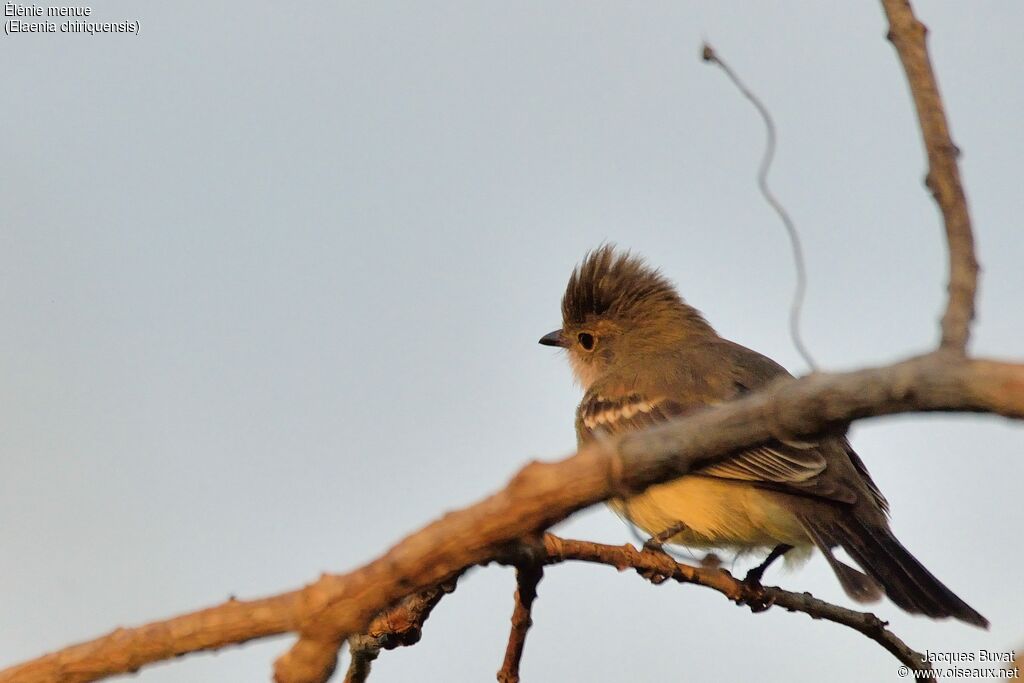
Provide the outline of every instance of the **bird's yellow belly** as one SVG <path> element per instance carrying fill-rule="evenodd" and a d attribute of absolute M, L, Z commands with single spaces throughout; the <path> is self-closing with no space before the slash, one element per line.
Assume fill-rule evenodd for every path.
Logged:
<path fill-rule="evenodd" d="M 795 547 L 810 545 L 811 541 L 795 516 L 785 506 L 785 495 L 755 487 L 748 483 L 701 476 L 686 476 L 675 480 L 654 486 L 627 501 L 616 499 L 608 503 L 620 516 L 654 536 L 681 522 L 687 528 L 671 538 L 670 543 L 700 548 L 727 548 L 741 551 L 773 547 L 784 542 Z"/>

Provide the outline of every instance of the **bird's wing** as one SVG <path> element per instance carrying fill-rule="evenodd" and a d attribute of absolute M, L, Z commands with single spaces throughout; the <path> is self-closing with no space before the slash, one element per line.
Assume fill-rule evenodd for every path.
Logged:
<path fill-rule="evenodd" d="M 576 423 L 577 435 L 580 443 L 586 442 L 598 434 L 614 435 L 647 427 L 660 423 L 685 412 L 679 404 L 660 396 L 648 397 L 636 392 L 606 395 L 598 392 L 588 392 L 577 409 Z"/>
<path fill-rule="evenodd" d="M 728 364 L 731 369 L 734 390 L 738 396 L 762 388 L 771 381 L 781 376 L 791 376 L 782 366 L 764 355 L 731 341 L 722 339 L 719 343 L 718 352 L 728 359 Z M 815 449 L 828 450 L 833 457 L 844 460 L 852 467 L 853 472 L 849 472 L 849 467 L 839 467 L 837 472 L 830 472 L 830 483 L 818 482 L 819 487 L 830 488 L 849 489 L 849 495 L 856 500 L 854 489 L 859 488 L 858 484 L 850 482 L 846 477 L 855 476 L 866 489 L 868 494 L 878 508 L 884 513 L 888 513 L 889 507 L 887 501 L 872 478 L 865 464 L 845 437 L 831 437 L 818 444 L 803 444 Z M 792 445 L 802 445 L 786 442 Z"/>
<path fill-rule="evenodd" d="M 756 485 L 804 495 L 811 495 L 853 504 L 857 499 L 855 489 L 832 477 L 821 477 L 828 463 L 817 444 L 806 442 L 791 442 L 773 441 L 764 445 L 742 451 L 712 465 L 696 470 L 692 474 L 727 479 L 748 481 Z M 577 411 L 576 427 L 579 441 L 583 443 L 602 433 L 610 436 L 651 426 L 688 412 L 687 407 L 665 396 L 647 396 L 635 391 L 613 395 L 606 395 L 599 392 L 588 392 Z"/>
<path fill-rule="evenodd" d="M 844 437 L 841 441 L 842 446 L 854 467 L 865 483 L 869 490 L 873 499 L 878 506 L 885 514 L 889 514 L 889 503 L 876 484 L 873 480 L 864 462 L 852 447 L 848 440 Z"/>

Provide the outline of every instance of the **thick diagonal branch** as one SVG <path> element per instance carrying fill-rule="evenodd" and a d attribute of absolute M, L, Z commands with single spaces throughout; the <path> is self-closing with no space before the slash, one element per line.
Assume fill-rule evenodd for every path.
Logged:
<path fill-rule="evenodd" d="M 298 632 L 302 642 L 337 643 L 366 630 L 375 616 L 407 596 L 439 584 L 462 569 L 497 558 L 508 545 L 547 528 L 576 511 L 609 498 L 635 492 L 769 439 L 808 436 L 843 429 L 853 419 L 913 411 L 976 411 L 1024 419 L 1024 364 L 964 359 L 948 354 L 932 354 L 888 366 L 836 374 L 819 373 L 802 379 L 781 381 L 765 390 L 614 441 L 599 442 L 562 461 L 529 464 L 502 490 L 474 505 L 449 513 L 399 542 L 383 556 L 346 574 L 326 575 L 301 590 L 266 599 L 247 602 L 234 601 L 202 611 L 115 633 L 0 671 L 0 683 L 81 683 L 135 670 L 147 664 L 194 651 L 208 650 L 280 633 Z M 278 660 L 276 672 L 280 681 L 309 681 L 310 663 L 298 646 Z M 424 450 L 441 447 L 425 443 Z"/>
<path fill-rule="evenodd" d="M 942 213 L 949 251 L 948 300 L 941 324 L 942 348 L 965 354 L 975 309 L 975 300 L 979 267 L 976 260 L 971 221 L 958 167 L 959 150 L 952 141 L 942 100 L 928 54 L 926 42 L 927 29 L 914 15 L 908 0 L 881 0 L 890 26 L 888 37 L 896 49 L 906 74 L 920 125 L 929 166 L 926 181 Z"/>

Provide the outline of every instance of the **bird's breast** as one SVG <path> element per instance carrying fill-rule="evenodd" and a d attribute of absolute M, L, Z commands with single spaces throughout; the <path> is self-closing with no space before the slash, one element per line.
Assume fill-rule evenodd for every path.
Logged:
<path fill-rule="evenodd" d="M 705 476 L 687 476 L 649 488 L 643 493 L 626 500 L 616 499 L 609 504 L 620 516 L 654 536 L 681 522 L 687 529 L 672 537 L 671 543 L 700 548 L 727 548 L 741 550 L 769 547 L 784 543 L 794 546 L 808 545 L 811 541 L 794 514 L 787 508 L 785 494 L 758 488 L 746 483 Z"/>

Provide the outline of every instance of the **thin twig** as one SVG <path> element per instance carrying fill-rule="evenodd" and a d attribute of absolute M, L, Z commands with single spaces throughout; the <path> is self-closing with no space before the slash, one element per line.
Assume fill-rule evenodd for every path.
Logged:
<path fill-rule="evenodd" d="M 636 548 L 630 545 L 616 546 L 561 538 L 547 533 L 544 538 L 549 564 L 572 560 L 605 564 L 620 569 L 633 568 L 643 577 L 655 583 L 670 579 L 683 583 L 692 583 L 712 588 L 738 604 L 747 606 L 754 612 L 764 611 L 774 605 L 790 611 L 805 613 L 815 619 L 822 619 L 850 627 L 878 643 L 903 663 L 914 670 L 930 668 L 923 656 L 886 628 L 887 624 L 873 614 L 851 610 L 815 598 L 808 593 L 795 593 L 775 587 L 765 587 L 746 583 L 737 579 L 724 569 L 695 567 L 677 562 L 662 552 Z"/>
<path fill-rule="evenodd" d="M 770 190 L 768 183 L 768 176 L 774 156 L 777 136 L 775 124 L 767 108 L 753 92 L 747 87 L 730 67 L 723 61 L 709 44 L 704 43 L 702 47 L 702 60 L 718 65 L 744 97 L 753 104 L 763 120 L 766 132 L 766 142 L 757 177 L 759 189 L 768 204 L 773 208 L 780 218 L 786 230 L 791 246 L 796 273 L 796 283 L 790 309 L 790 333 L 793 343 L 811 371 L 817 371 L 817 366 L 803 340 L 800 327 L 800 318 L 806 291 L 807 276 L 801 241 L 797 230 L 787 211 Z"/>
<path fill-rule="evenodd" d="M 907 77 L 920 125 L 929 167 L 925 183 L 932 193 L 942 213 L 949 251 L 948 301 L 941 322 L 941 348 L 965 355 L 974 316 L 979 267 L 976 259 L 971 221 L 958 167 L 959 150 L 952 140 L 937 82 L 928 54 L 926 42 L 927 29 L 914 15 L 908 0 L 881 0 L 890 26 L 888 37 L 896 49 Z"/>
<path fill-rule="evenodd" d="M 515 604 L 511 622 L 510 633 L 502 666 L 497 675 L 498 683 L 519 683 L 519 669 L 528 630 L 532 625 L 532 605 L 537 595 L 537 586 L 543 575 L 543 564 L 537 563 L 526 563 L 516 568 L 517 587 L 514 598 Z"/>

